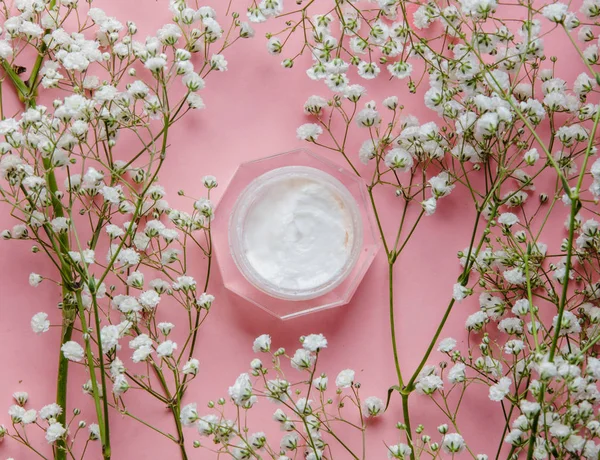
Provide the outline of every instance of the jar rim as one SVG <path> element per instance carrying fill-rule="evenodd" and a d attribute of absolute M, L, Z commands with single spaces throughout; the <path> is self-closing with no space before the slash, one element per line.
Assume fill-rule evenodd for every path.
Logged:
<path fill-rule="evenodd" d="M 358 204 L 352 195 L 343 183 L 330 174 L 317 168 L 305 166 L 283 166 L 266 172 L 254 178 L 241 192 L 235 202 L 229 219 L 228 232 L 229 249 L 235 264 L 246 280 L 259 290 L 273 297 L 293 301 L 307 300 L 319 297 L 328 293 L 341 284 L 351 272 L 358 261 L 363 244 L 363 227 L 361 214 Z M 353 234 L 351 249 L 344 265 L 339 271 L 326 281 L 318 285 L 305 289 L 294 289 L 278 286 L 261 276 L 254 268 L 247 258 L 243 238 L 243 224 L 250 208 L 260 197 L 261 193 L 277 182 L 282 181 L 286 177 L 307 177 L 330 187 L 340 199 L 350 214 Z"/>

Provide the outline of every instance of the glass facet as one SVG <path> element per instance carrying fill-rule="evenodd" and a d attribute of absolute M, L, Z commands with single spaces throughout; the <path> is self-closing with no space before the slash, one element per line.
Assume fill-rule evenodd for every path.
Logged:
<path fill-rule="evenodd" d="M 227 289 L 278 318 L 285 320 L 313 312 L 344 305 L 349 302 L 372 262 L 379 248 L 379 238 L 374 220 L 372 208 L 369 202 L 364 181 L 351 172 L 320 156 L 305 149 L 299 149 L 240 164 L 216 208 L 217 217 L 212 224 L 213 245 L 224 284 Z M 363 242 L 362 249 L 354 266 L 345 279 L 334 289 L 321 296 L 305 300 L 287 300 L 273 297 L 257 288 L 244 277 L 234 262 L 228 236 L 229 217 L 241 192 L 256 178 L 269 171 L 286 166 L 305 166 L 319 169 L 339 180 L 348 190 L 359 206 L 363 228 L 362 234 Z"/>

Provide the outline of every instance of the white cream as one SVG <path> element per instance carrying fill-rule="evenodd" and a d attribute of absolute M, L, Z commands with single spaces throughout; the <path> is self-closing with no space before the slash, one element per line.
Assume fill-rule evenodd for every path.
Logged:
<path fill-rule="evenodd" d="M 354 237 L 352 215 L 335 188 L 326 183 L 310 177 L 294 176 L 287 176 L 267 185 L 260 196 L 248 211 L 244 223 L 243 244 L 247 259 L 254 270 L 264 279 L 278 288 L 294 290 L 308 290 L 319 287 L 338 276 L 351 255 Z"/>

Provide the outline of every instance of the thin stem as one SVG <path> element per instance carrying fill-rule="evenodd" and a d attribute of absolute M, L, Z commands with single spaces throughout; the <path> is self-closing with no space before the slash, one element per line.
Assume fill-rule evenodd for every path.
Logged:
<path fill-rule="evenodd" d="M 393 282 L 393 275 L 394 263 L 390 262 L 388 266 L 389 295 L 389 312 L 391 335 L 393 353 L 395 366 L 398 380 L 398 384 L 401 389 L 404 386 L 398 356 L 396 335 L 395 326 L 394 301 Z"/>

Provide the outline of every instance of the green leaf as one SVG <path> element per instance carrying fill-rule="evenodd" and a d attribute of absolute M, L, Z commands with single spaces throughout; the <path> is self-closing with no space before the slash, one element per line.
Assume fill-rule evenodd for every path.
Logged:
<path fill-rule="evenodd" d="M 388 407 L 390 402 L 391 396 L 394 391 L 401 392 L 401 388 L 397 385 L 393 385 L 395 386 L 391 386 L 388 390 L 388 393 L 385 407 L 384 412 L 387 411 Z"/>

